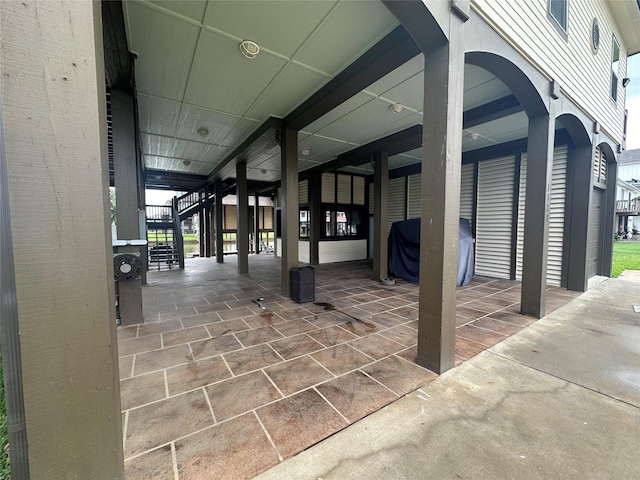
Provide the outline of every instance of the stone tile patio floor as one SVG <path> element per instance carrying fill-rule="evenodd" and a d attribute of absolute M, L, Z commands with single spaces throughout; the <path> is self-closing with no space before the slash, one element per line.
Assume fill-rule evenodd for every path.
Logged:
<path fill-rule="evenodd" d="M 390 287 L 373 281 L 370 261 L 323 265 L 316 268 L 316 302 L 299 304 L 280 295 L 280 262 L 271 255 L 250 256 L 250 275 L 237 275 L 236 257 L 225 257 L 225 264 L 217 264 L 214 259 L 190 258 L 184 271 L 149 272 L 143 295 L 145 324 L 118 328 L 126 479 L 177 479 L 251 478 L 435 378 L 435 374 L 416 364 L 418 286 L 401 281 Z M 462 362 L 533 323 L 536 319 L 519 314 L 520 286 L 518 282 L 476 277 L 470 285 L 457 288 L 456 364 Z M 553 286 L 547 292 L 548 313 L 579 295 Z M 254 299 L 264 297 L 263 309 Z"/>

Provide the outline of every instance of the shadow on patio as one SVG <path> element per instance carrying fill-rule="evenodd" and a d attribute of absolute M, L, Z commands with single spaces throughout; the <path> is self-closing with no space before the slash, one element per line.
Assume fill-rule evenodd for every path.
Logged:
<path fill-rule="evenodd" d="M 418 286 L 401 281 L 393 286 L 384 286 L 373 280 L 369 261 L 316 266 L 316 303 L 298 304 L 280 295 L 280 261 L 269 254 L 250 257 L 250 275 L 237 275 L 236 257 L 226 257 L 223 265 L 212 259 L 189 259 L 185 270 L 148 273 L 148 285 L 143 289 L 145 324 L 118 328 L 126 479 L 168 478 L 181 480 L 209 478 L 249 478 L 327 437 L 435 378 L 435 374 L 416 364 Z M 535 322 L 535 318 L 519 315 L 520 283 L 476 277 L 469 286 L 457 288 L 457 316 L 456 365 Z M 576 297 L 579 293 L 551 287 L 547 295 L 548 313 Z"/>

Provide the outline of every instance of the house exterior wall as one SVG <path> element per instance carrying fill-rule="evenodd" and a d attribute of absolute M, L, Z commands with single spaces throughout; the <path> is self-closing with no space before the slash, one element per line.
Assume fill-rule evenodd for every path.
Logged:
<path fill-rule="evenodd" d="M 502 36 L 517 49 L 545 75 L 558 82 L 565 95 L 572 99 L 593 119 L 599 121 L 602 127 L 618 142 L 622 142 L 624 115 L 625 92 L 621 82 L 626 75 L 626 50 L 607 6 L 601 1 L 586 1 L 570 0 L 566 40 L 547 13 L 548 0 L 508 1 L 472 0 L 473 8 Z M 610 96 L 611 84 L 612 35 L 616 36 L 621 48 L 617 103 Z M 600 30 L 600 47 L 598 53 L 594 54 L 591 47 L 591 29 L 594 16 L 598 19 Z"/>

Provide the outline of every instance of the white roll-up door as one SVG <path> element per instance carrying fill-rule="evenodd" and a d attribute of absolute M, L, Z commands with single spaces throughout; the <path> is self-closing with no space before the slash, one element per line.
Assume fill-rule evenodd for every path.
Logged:
<path fill-rule="evenodd" d="M 548 249 L 547 270 L 547 284 L 555 286 L 561 286 L 564 237 L 565 211 L 566 182 L 567 162 L 567 154 L 568 150 L 567 146 L 555 147 L 554 154 L 550 201 L 550 215 Z"/>
<path fill-rule="evenodd" d="M 401 177 L 397 178 L 391 179 L 388 182 L 388 214 L 387 212 L 388 222 L 386 232 L 387 236 L 393 222 L 400 221 L 405 219 L 406 198 L 405 191 L 405 177 Z"/>
<path fill-rule="evenodd" d="M 421 174 L 416 174 L 408 177 L 408 188 L 407 217 L 408 219 L 415 218 L 420 218 L 421 214 Z"/>
<path fill-rule="evenodd" d="M 509 279 L 511 275 L 512 237 L 512 226 L 515 164 L 515 155 L 502 158 L 479 162 L 478 174 L 477 210 L 476 229 L 476 274 L 497 278 Z"/>
<path fill-rule="evenodd" d="M 474 171 L 474 164 L 463 164 L 461 168 L 460 204 L 460 212 L 459 216 L 462 218 L 468 219 L 471 225 L 473 225 L 473 215 Z"/>
<path fill-rule="evenodd" d="M 519 190 L 518 214 L 517 233 L 516 258 L 516 280 L 522 280 L 523 249 L 524 241 L 524 227 L 525 209 L 526 187 L 526 179 L 527 157 L 525 153 L 522 154 L 521 163 Z"/>
<path fill-rule="evenodd" d="M 567 161 L 568 150 L 567 146 L 560 146 L 555 148 L 554 152 L 551 183 L 549 232 L 547 266 L 547 284 L 560 287 L 562 279 L 562 268 L 564 239 L 566 183 Z M 522 280 L 522 273 L 524 234 L 525 202 L 526 194 L 526 154 L 522 154 L 518 212 L 518 222 L 516 268 L 516 279 Z"/>

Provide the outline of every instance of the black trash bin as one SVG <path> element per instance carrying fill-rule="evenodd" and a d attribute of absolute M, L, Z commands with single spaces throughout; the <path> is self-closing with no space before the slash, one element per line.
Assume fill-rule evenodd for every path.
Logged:
<path fill-rule="evenodd" d="M 290 272 L 291 294 L 291 298 L 295 301 L 299 303 L 311 302 L 315 301 L 315 273 L 314 268 L 310 266 L 292 268 Z"/>

